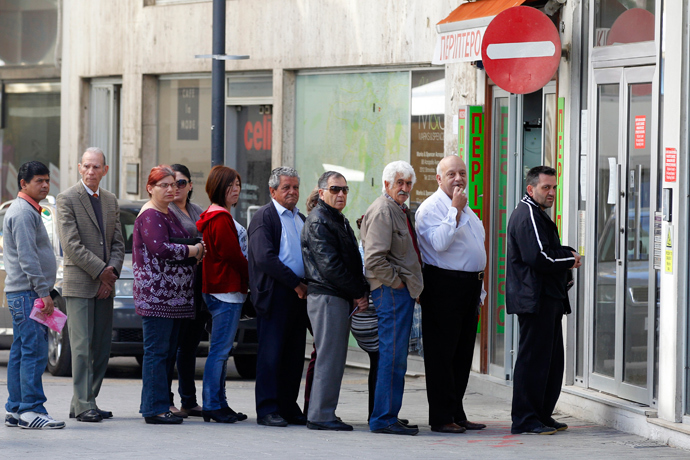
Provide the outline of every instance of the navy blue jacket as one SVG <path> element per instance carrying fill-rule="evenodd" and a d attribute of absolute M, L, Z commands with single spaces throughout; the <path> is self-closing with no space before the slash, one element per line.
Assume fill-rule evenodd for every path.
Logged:
<path fill-rule="evenodd" d="M 272 201 L 258 209 L 248 226 L 248 259 L 249 287 L 252 302 L 258 315 L 265 315 L 269 313 L 273 304 L 282 300 L 296 288 L 302 280 L 288 267 L 280 261 L 279 257 L 282 226 L 280 218 Z M 305 221 L 305 216 L 300 213 L 300 217 Z"/>
<path fill-rule="evenodd" d="M 561 245 L 557 226 L 545 212 L 526 194 L 511 215 L 508 225 L 507 234 L 506 295 L 506 312 L 512 314 L 539 313 L 540 303 L 544 281 L 553 282 L 553 273 L 566 272 L 576 263 L 571 248 Z M 571 313 L 567 294 L 565 300 L 565 314 Z M 567 291 L 564 284 L 562 292 Z M 563 276 L 563 283 L 567 278 Z"/>

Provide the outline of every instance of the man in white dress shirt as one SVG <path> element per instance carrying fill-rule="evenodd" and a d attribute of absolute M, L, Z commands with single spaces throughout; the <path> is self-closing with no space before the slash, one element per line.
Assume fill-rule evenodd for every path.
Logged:
<path fill-rule="evenodd" d="M 468 421 L 462 403 L 469 377 L 473 356 L 479 311 L 483 290 L 483 282 L 486 257 L 484 242 L 485 234 L 482 223 L 469 207 L 465 189 L 467 185 L 467 167 L 459 156 L 448 156 L 438 163 L 436 178 L 440 188 L 422 203 L 416 214 L 417 236 L 423 264 L 424 289 L 420 297 L 423 315 L 422 328 L 424 343 L 424 357 L 429 408 L 429 422 L 432 431 L 448 433 L 463 433 L 466 429 L 479 430 L 487 425 Z"/>

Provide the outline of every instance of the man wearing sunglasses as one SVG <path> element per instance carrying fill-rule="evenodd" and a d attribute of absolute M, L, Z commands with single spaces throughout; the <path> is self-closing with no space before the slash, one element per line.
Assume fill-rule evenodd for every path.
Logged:
<path fill-rule="evenodd" d="M 318 430 L 352 431 L 353 427 L 339 420 L 335 414 L 346 361 L 351 313 L 365 310 L 368 305 L 368 283 L 363 274 L 362 262 L 354 232 L 342 212 L 347 203 L 349 188 L 343 175 L 334 171 L 326 171 L 318 180 L 319 200 L 307 219 L 301 233 L 302 252 L 308 288 L 307 309 L 312 327 L 317 354 L 307 419 L 307 428 Z"/>

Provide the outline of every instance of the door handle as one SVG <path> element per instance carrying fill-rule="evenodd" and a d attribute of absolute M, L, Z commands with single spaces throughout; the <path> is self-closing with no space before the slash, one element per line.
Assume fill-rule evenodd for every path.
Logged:
<path fill-rule="evenodd" d="M 620 265 L 621 251 L 621 247 L 620 249 L 622 235 L 625 233 L 625 230 L 620 223 L 621 212 L 621 204 L 625 195 L 625 193 L 621 188 L 622 168 L 622 164 L 617 164 L 616 186 L 620 191 L 620 193 L 616 194 L 616 201 L 615 205 L 616 209 L 615 211 L 616 227 L 620 227 L 620 234 L 615 236 L 615 258 Z"/>

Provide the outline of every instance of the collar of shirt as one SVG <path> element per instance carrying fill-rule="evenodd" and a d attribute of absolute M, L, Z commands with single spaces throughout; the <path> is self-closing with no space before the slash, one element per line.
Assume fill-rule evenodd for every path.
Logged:
<path fill-rule="evenodd" d="M 92 195 L 96 194 L 100 195 L 100 187 L 94 192 L 81 180 L 81 182 L 84 187 L 89 195 L 94 196 Z"/>
<path fill-rule="evenodd" d="M 24 199 L 26 201 L 34 207 L 39 214 L 42 212 L 43 208 L 31 197 L 27 194 L 23 192 L 20 191 L 18 194 L 18 198 Z"/>
<path fill-rule="evenodd" d="M 274 205 L 279 216 L 282 215 L 285 211 L 290 212 L 293 216 L 294 218 L 299 213 L 299 209 L 296 207 L 291 211 L 286 208 L 278 203 L 275 199 L 271 199 Z"/>
<path fill-rule="evenodd" d="M 384 193 L 384 196 L 388 199 L 392 201 L 405 213 L 407 213 L 407 211 L 408 207 L 403 203 L 404 204 L 399 204 L 395 199 L 391 197 L 388 193 Z"/>

